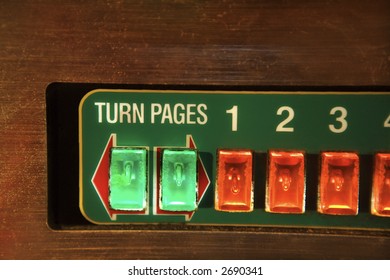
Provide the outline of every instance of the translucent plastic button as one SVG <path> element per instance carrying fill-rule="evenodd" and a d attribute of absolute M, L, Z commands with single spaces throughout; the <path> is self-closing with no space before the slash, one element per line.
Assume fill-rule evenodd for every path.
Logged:
<path fill-rule="evenodd" d="M 192 211 L 196 210 L 197 206 L 197 151 L 193 149 L 162 149 L 161 174 L 161 194 L 160 209 L 168 211 Z"/>
<path fill-rule="evenodd" d="M 111 209 L 122 210 L 142 211 L 146 208 L 147 173 L 147 150 L 142 148 L 120 147 L 111 148 L 110 158 L 109 177 L 109 201 Z"/>
<path fill-rule="evenodd" d="M 215 209 L 220 211 L 237 212 L 248 212 L 253 210 L 253 177 L 252 172 L 253 158 L 252 151 L 248 150 L 217 150 L 217 177 L 215 199 Z"/>
<path fill-rule="evenodd" d="M 320 213 L 336 215 L 357 215 L 358 211 L 359 181 L 359 159 L 357 153 L 337 152 L 326 152 L 321 154 L 321 169 L 319 187 L 318 210 Z"/>
<path fill-rule="evenodd" d="M 380 153 L 375 156 L 375 166 L 374 170 L 372 191 L 371 212 L 374 215 L 382 216 L 386 216 L 390 217 L 390 153 Z"/>
<path fill-rule="evenodd" d="M 268 168 L 268 176 L 266 192 L 266 211 L 276 213 L 304 213 L 305 209 L 305 171 L 304 154 L 301 152 L 293 152 L 271 151 L 269 153 Z"/>

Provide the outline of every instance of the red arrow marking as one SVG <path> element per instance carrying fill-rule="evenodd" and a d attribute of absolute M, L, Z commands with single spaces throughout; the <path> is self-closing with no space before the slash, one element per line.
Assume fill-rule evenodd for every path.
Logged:
<path fill-rule="evenodd" d="M 155 193 L 154 210 L 155 208 L 154 215 L 184 215 L 186 220 L 187 221 L 191 220 L 192 216 L 194 215 L 195 211 L 176 211 L 174 212 L 161 210 L 159 206 L 160 198 L 160 179 L 161 173 L 160 175 L 161 159 L 161 147 L 157 147 L 155 150 L 156 155 L 155 160 Z M 204 166 L 198 153 L 198 189 L 197 204 L 199 205 L 200 202 L 208 188 L 210 184 L 210 180 Z M 196 148 L 195 143 L 191 135 L 187 135 L 186 142 L 186 147 L 191 148 Z"/>
<path fill-rule="evenodd" d="M 197 202 L 198 206 L 199 204 L 207 190 L 211 182 L 209 178 L 205 168 L 199 154 L 198 155 L 198 193 Z M 193 148 L 197 148 L 195 143 L 191 135 L 187 135 L 187 147 Z M 194 213 L 194 211 L 190 213 L 189 217 L 187 217 L 187 221 L 191 219 Z"/>
<path fill-rule="evenodd" d="M 96 169 L 91 181 L 95 189 L 111 220 L 116 220 L 116 215 L 143 214 L 147 211 L 124 211 L 111 209 L 109 203 L 109 161 L 110 149 L 116 146 L 116 134 L 111 134 Z"/>

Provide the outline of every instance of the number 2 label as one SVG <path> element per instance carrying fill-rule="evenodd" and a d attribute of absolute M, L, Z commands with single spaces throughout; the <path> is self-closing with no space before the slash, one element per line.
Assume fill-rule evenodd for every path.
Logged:
<path fill-rule="evenodd" d="M 287 118 L 286 118 L 281 122 L 279 124 L 276 128 L 276 131 L 279 132 L 294 132 L 294 127 L 286 127 L 287 124 L 293 120 L 295 114 L 293 109 L 291 107 L 287 106 L 281 106 L 277 111 L 277 115 L 282 115 L 285 110 L 287 113 Z"/>

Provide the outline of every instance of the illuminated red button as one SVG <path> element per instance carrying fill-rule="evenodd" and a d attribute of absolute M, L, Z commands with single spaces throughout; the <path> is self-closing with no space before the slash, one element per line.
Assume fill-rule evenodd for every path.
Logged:
<path fill-rule="evenodd" d="M 335 152 L 326 152 L 321 154 L 321 170 L 319 188 L 318 211 L 321 213 L 335 215 L 357 215 L 358 211 L 359 179 L 359 159 L 357 153 Z"/>
<path fill-rule="evenodd" d="M 375 166 L 374 173 L 372 190 L 371 211 L 372 215 L 385 216 L 390 216 L 390 154 L 380 153 L 375 156 Z"/>
<path fill-rule="evenodd" d="M 253 197 L 252 166 L 253 158 L 252 151 L 248 150 L 217 150 L 217 177 L 215 197 L 215 209 L 220 211 L 235 212 L 248 212 L 253 210 Z"/>
<path fill-rule="evenodd" d="M 305 209 L 305 176 L 304 172 L 305 168 L 304 163 L 304 154 L 301 152 L 292 152 L 270 151 L 269 154 L 268 176 L 266 192 L 266 211 L 276 213 L 304 213 Z"/>

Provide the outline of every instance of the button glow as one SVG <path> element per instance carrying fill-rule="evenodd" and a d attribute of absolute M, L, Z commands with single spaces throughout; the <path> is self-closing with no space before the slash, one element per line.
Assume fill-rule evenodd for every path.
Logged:
<path fill-rule="evenodd" d="M 304 154 L 300 152 L 269 151 L 268 171 L 268 175 L 266 191 L 266 211 L 276 213 L 304 213 L 305 209 L 305 171 Z"/>
<path fill-rule="evenodd" d="M 340 215 L 357 215 L 358 211 L 359 181 L 359 159 L 357 153 L 335 152 L 325 152 L 321 154 L 321 170 L 319 188 L 318 211 L 323 214 Z"/>
<path fill-rule="evenodd" d="M 168 211 L 194 211 L 197 207 L 197 151 L 193 149 L 162 149 L 161 174 L 161 192 L 160 209 Z"/>
<path fill-rule="evenodd" d="M 379 216 L 386 216 L 390 217 L 390 153 L 380 153 L 375 155 L 375 162 L 373 182 L 372 190 L 371 209 L 371 214 Z"/>
<path fill-rule="evenodd" d="M 248 150 L 217 150 L 217 177 L 215 197 L 215 209 L 220 211 L 237 212 L 248 212 L 253 210 L 253 177 L 252 172 L 253 158 L 252 151 Z"/>
<path fill-rule="evenodd" d="M 147 188 L 147 150 L 143 148 L 121 147 L 115 147 L 111 149 L 110 157 L 109 178 L 109 203 L 111 208 L 117 210 L 143 211 L 146 207 Z"/>

